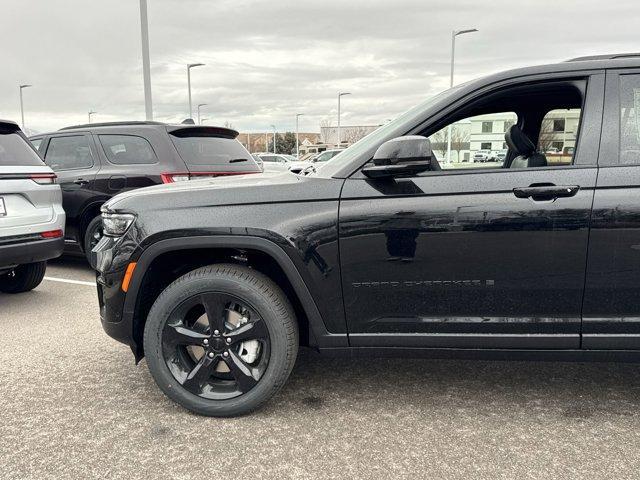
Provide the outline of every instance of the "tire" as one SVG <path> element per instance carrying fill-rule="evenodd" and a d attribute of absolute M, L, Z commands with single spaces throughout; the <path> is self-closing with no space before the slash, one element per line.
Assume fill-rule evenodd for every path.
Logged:
<path fill-rule="evenodd" d="M 289 376 L 296 360 L 298 348 L 298 326 L 292 306 L 280 288 L 269 278 L 259 272 L 246 267 L 232 264 L 219 264 L 200 268 L 183 275 L 167 287 L 156 300 L 149 313 L 144 331 L 143 345 L 150 373 L 159 387 L 169 398 L 190 411 L 207 416 L 225 417 L 243 415 L 259 407 L 270 399 L 284 384 Z M 222 299 L 234 298 L 239 300 L 239 304 L 246 305 L 250 314 L 243 314 L 242 320 L 247 321 L 247 316 L 255 317 L 259 320 L 247 322 L 254 326 L 259 324 L 268 340 L 261 344 L 260 362 L 267 362 L 258 380 L 240 375 L 237 370 L 231 370 L 233 362 L 237 360 L 239 351 L 233 353 L 231 345 L 224 358 L 225 351 L 216 350 L 217 367 L 203 380 L 204 386 L 199 383 L 195 389 L 186 389 L 189 378 L 207 355 L 213 356 L 213 342 L 225 343 L 220 339 L 235 334 L 233 328 L 217 334 L 207 313 L 198 318 L 199 322 L 206 317 L 204 331 L 210 343 L 200 359 L 184 357 L 185 347 L 173 347 L 171 334 L 176 332 L 176 318 L 184 318 L 179 314 L 182 310 L 187 311 L 191 303 L 195 302 L 196 308 L 208 308 L 205 300 L 202 306 L 196 302 L 209 298 Z M 229 369 L 231 380 L 220 380 L 220 382 L 235 382 L 241 393 L 231 398 L 205 398 L 205 395 L 219 395 L 209 381 L 219 381 L 216 377 L 220 365 Z M 181 358 L 182 362 L 192 360 L 195 365 L 185 378 L 184 373 L 181 382 L 169 367 L 175 370 L 176 358 Z M 240 388 L 243 378 L 250 378 L 254 383 L 247 391 Z M 216 300 L 216 306 L 223 305 L 224 319 L 232 307 L 221 300 Z M 230 325 L 226 320 L 217 320 L 226 326 Z M 243 351 L 244 342 L 238 347 Z"/>
<path fill-rule="evenodd" d="M 84 234 L 83 245 L 85 257 L 90 261 L 91 250 L 98 242 L 102 237 L 102 220 L 101 216 L 97 216 L 88 224 Z"/>
<path fill-rule="evenodd" d="M 46 269 L 46 261 L 21 265 L 16 267 L 13 271 L 7 274 L 0 276 L 0 292 L 13 294 L 26 292 L 34 289 L 42 282 Z"/>

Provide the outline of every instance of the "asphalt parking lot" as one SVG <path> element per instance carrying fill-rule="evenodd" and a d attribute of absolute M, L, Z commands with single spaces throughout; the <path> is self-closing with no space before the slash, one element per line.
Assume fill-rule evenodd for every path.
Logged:
<path fill-rule="evenodd" d="M 33 292 L 16 296 L 0 295 L 0 361 L 3 379 L 0 388 L 0 479 L 57 478 L 329 478 L 638 478 L 640 463 L 640 365 L 595 363 L 497 362 L 383 359 L 327 359 L 311 351 L 302 351 L 288 385 L 265 408 L 249 416 L 231 420 L 198 417 L 173 404 L 155 386 L 144 361 L 136 367 L 129 349 L 109 339 L 100 328 L 92 271 L 80 260 L 64 259 L 51 263 L 45 281 Z M 53 279 L 69 279 L 86 283 L 65 283 Z"/>

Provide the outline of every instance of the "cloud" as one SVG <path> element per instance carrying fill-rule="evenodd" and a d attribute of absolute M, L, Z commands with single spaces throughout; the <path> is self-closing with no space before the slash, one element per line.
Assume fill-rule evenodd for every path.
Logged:
<path fill-rule="evenodd" d="M 379 124 L 448 86 L 451 29 L 475 27 L 481 31 L 458 39 L 456 55 L 456 82 L 461 82 L 502 69 L 538 63 L 552 62 L 587 54 L 637 50 L 637 21 L 640 5 L 630 0 L 612 2 L 568 0 L 564 2 L 545 0 L 480 2 L 467 0 L 322 1 L 176 0 L 148 0 L 154 109 L 157 120 L 178 122 L 187 116 L 186 63 L 203 62 L 206 66 L 192 70 L 193 104 L 207 103 L 202 112 L 213 125 L 229 121 L 242 130 L 259 131 L 274 123 L 281 131 L 294 129 L 295 113 L 306 113 L 301 119 L 302 130 L 318 131 L 321 119 L 336 116 L 338 91 L 350 91 L 352 95 L 343 99 L 343 122 L 353 124 Z M 31 0 L 3 4 L 0 19 L 0 40 L 3 46 L 0 82 L 0 118 L 19 119 L 18 84 L 31 82 L 35 87 L 24 91 L 26 125 L 41 132 L 86 121 L 89 109 L 96 110 L 95 121 L 144 119 L 138 2 L 133 0 L 88 1 L 84 0 L 57 1 Z"/>

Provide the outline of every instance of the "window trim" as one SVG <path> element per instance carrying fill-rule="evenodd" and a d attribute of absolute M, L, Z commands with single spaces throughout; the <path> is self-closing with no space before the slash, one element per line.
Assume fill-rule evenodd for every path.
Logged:
<path fill-rule="evenodd" d="M 97 137 L 97 142 L 100 146 L 107 162 L 111 165 L 118 167 L 128 167 L 140 165 L 156 165 L 160 162 L 157 154 L 150 141 L 146 138 L 140 135 L 133 134 L 127 133 L 95 133 L 94 136 Z M 146 142 L 151 150 L 156 161 L 149 163 L 115 163 L 110 160 L 109 155 L 105 146 L 101 141 L 101 137 L 131 137 L 140 138 Z"/>
<path fill-rule="evenodd" d="M 52 141 L 58 138 L 75 137 L 84 137 L 86 140 L 89 147 L 90 156 L 92 163 L 88 166 L 72 168 L 58 168 L 53 170 L 62 172 L 69 171 L 75 171 L 88 170 L 92 168 L 96 165 L 96 158 L 95 145 L 92 146 L 92 138 L 90 134 L 86 132 L 76 132 L 72 133 L 59 135 L 52 135 L 48 138 L 45 151 L 42 155 L 43 161 L 46 165 L 52 168 L 47 161 L 47 155 L 51 146 Z"/>

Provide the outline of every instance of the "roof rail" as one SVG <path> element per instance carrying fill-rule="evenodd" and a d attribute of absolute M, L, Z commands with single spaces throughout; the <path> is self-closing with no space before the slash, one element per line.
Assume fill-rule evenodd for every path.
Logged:
<path fill-rule="evenodd" d="M 640 53 L 622 53 L 618 54 L 609 54 L 586 56 L 573 58 L 565 61 L 568 62 L 584 61 L 601 60 L 610 60 L 619 59 L 640 57 Z"/>
<path fill-rule="evenodd" d="M 109 122 L 97 123 L 83 124 L 64 127 L 59 130 L 66 130 L 84 128 L 100 127 L 115 126 L 143 125 L 166 125 L 166 123 L 153 121 L 123 121 L 119 122 Z"/>

